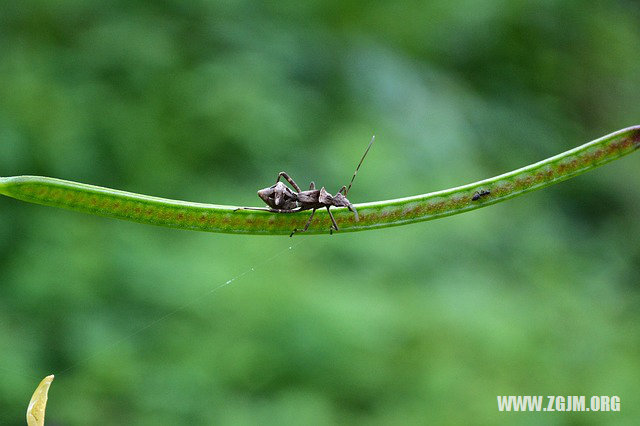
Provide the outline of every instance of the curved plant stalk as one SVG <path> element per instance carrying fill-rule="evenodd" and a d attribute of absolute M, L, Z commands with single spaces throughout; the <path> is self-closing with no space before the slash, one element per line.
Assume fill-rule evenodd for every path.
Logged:
<path fill-rule="evenodd" d="M 34 392 L 29 403 L 26 415 L 27 425 L 30 426 L 43 426 L 44 424 L 45 413 L 48 396 L 48 391 L 55 375 L 49 375 L 42 380 Z"/>
<path fill-rule="evenodd" d="M 497 203 L 527 192 L 539 189 L 570 178 L 640 149 L 640 126 L 634 126 L 616 132 L 545 160 L 499 176 L 458 187 L 421 195 L 397 199 L 359 204 L 355 204 L 361 219 L 356 222 L 353 214 L 344 208 L 332 209 L 342 232 L 352 232 L 408 224 L 453 215 Z M 236 206 L 228 206 L 187 202 L 153 197 L 46 177 L 26 176 L 0 178 L 0 193 L 24 201 L 74 210 L 86 213 L 150 224 L 182 229 L 240 234 L 289 235 L 294 228 L 302 228 L 309 215 L 308 211 L 296 213 L 273 213 L 264 211 L 236 210 Z M 306 234 L 327 234 L 331 225 L 326 210 L 318 210 L 315 219 Z"/>

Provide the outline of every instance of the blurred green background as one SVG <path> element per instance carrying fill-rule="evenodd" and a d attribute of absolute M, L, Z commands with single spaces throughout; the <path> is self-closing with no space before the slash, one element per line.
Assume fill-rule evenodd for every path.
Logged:
<path fill-rule="evenodd" d="M 157 228 L 0 199 L 0 424 L 23 424 L 28 399 L 41 378 L 55 372 L 47 413 L 48 425 L 337 424 L 397 425 L 440 424 L 636 424 L 640 414 L 640 188 L 640 156 L 631 156 L 570 181 L 493 207 L 436 221 L 369 232 L 329 236 L 266 237 L 218 235 Z M 299 2 L 43 0 L 0 3 L 0 175 L 45 175 L 163 197 L 224 204 L 261 205 L 255 190 L 270 185 L 282 169 L 304 186 L 312 179 L 332 192 L 348 181 L 373 132 L 378 137 L 349 195 L 353 203 L 412 195 L 464 184 L 524 166 L 640 121 L 640 7 L 633 1 L 352 2 L 325 0 Z M 620 395 L 621 413 L 497 413 L 496 395 Z M 213 288 L 246 272 L 230 285 L 211 293 Z"/>

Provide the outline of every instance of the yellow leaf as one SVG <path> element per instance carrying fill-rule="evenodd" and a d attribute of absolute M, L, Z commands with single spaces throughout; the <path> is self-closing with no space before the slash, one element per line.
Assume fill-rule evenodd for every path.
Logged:
<path fill-rule="evenodd" d="M 44 426 L 44 420 L 49 388 L 54 378 L 54 374 L 44 378 L 40 383 L 33 394 L 29 403 L 26 416 L 28 426 Z"/>

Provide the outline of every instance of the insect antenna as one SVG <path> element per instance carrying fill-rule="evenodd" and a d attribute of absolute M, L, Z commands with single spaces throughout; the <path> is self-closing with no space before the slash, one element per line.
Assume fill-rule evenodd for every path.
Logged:
<path fill-rule="evenodd" d="M 359 163 L 356 169 L 348 186 L 343 195 L 346 196 L 351 187 L 359 169 L 363 162 L 373 143 L 375 139 L 375 135 L 373 135 L 373 136 Z"/>

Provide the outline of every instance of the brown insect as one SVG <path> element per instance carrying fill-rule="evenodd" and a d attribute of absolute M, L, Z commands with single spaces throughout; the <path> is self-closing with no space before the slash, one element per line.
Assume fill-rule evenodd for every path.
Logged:
<path fill-rule="evenodd" d="M 352 204 L 346 197 L 361 165 L 375 139 L 375 135 L 371 140 L 360 161 L 348 186 L 344 186 L 334 195 L 329 194 L 324 187 L 316 189 L 314 181 L 310 183 L 309 190 L 303 191 L 291 177 L 285 172 L 280 172 L 274 185 L 258 191 L 258 196 L 270 207 L 266 208 L 244 207 L 238 209 L 269 211 L 275 213 L 293 213 L 305 210 L 313 210 L 303 229 L 294 229 L 289 236 L 293 236 L 297 232 L 303 232 L 307 231 L 313 219 L 316 209 L 326 208 L 330 217 L 332 224 L 330 228 L 330 234 L 340 229 L 329 207 L 345 207 L 354 213 L 356 221 L 359 221 L 358 213 Z M 296 190 L 293 190 L 280 181 L 282 177 Z"/>

